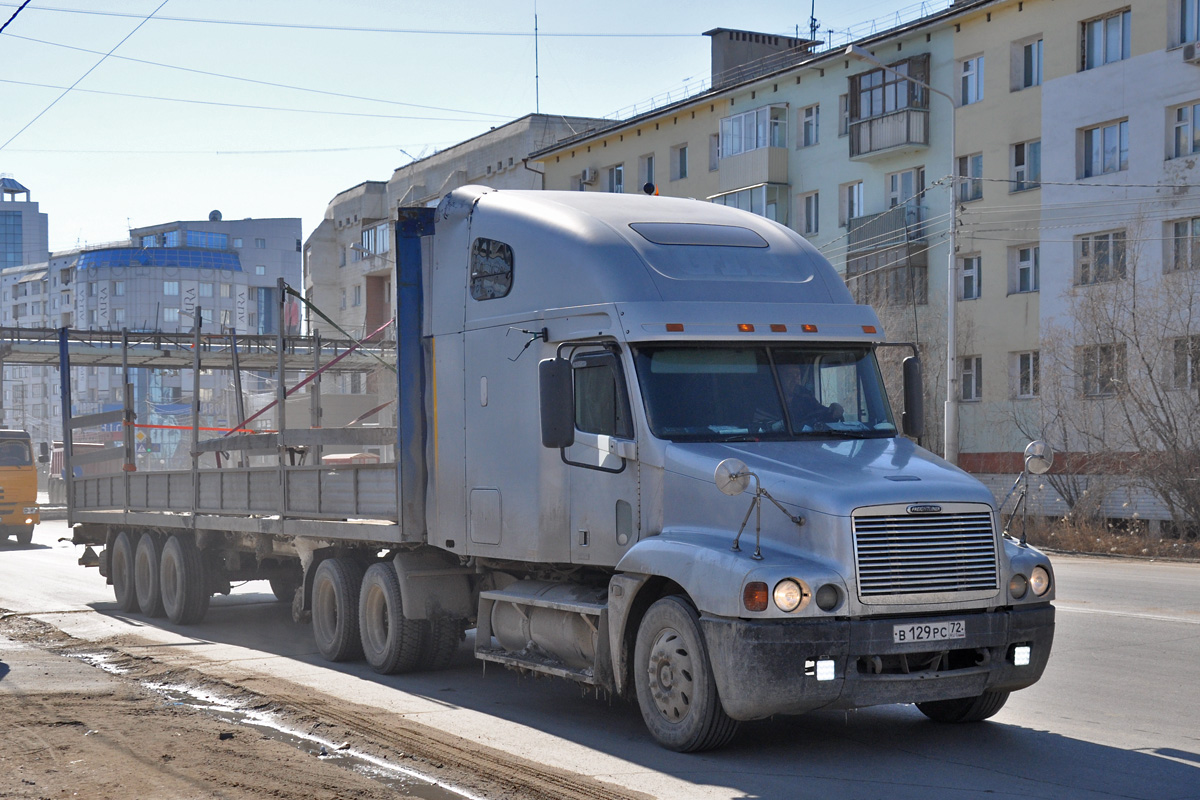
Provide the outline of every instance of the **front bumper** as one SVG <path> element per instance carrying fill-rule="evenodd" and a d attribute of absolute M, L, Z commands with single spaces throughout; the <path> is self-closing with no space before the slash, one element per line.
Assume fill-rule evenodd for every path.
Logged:
<path fill-rule="evenodd" d="M 705 616 L 701 621 L 718 690 L 724 709 L 733 719 L 748 720 L 779 714 L 798 714 L 824 707 L 853 708 L 892 703 L 909 703 L 977 696 L 985 691 L 1010 691 L 1030 686 L 1042 676 L 1052 647 L 1055 609 L 1047 605 L 1005 611 L 867 620 L 813 620 L 753 621 Z M 894 625 L 933 623 L 941 620 L 966 620 L 966 637 L 947 641 L 894 643 Z M 1030 646 L 1030 664 L 1016 666 L 1012 651 L 1017 644 Z M 817 661 L 833 661 L 833 679 L 817 680 Z"/>

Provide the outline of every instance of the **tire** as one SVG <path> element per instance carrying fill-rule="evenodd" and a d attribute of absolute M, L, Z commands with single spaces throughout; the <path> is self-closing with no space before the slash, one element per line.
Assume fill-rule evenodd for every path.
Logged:
<path fill-rule="evenodd" d="M 336 662 L 354 660 L 363 655 L 360 637 L 358 615 L 360 589 L 363 578 L 363 568 L 358 562 L 340 556 L 323 560 L 318 566 L 313 579 L 312 592 L 312 623 L 314 636 L 318 650 L 325 659 Z"/>
<path fill-rule="evenodd" d="M 269 583 L 274 596 L 281 602 L 292 603 L 296 592 L 303 580 L 297 576 L 283 576 L 269 579 Z"/>
<path fill-rule="evenodd" d="M 140 609 L 137 596 L 134 579 L 134 559 L 138 536 L 122 530 L 114 538 L 110 560 L 110 575 L 116 601 L 121 611 L 135 613 Z"/>
<path fill-rule="evenodd" d="M 456 654 L 465 629 L 462 621 L 454 619 L 430 620 L 426 626 L 418 668 L 423 670 L 438 671 L 448 667 Z"/>
<path fill-rule="evenodd" d="M 990 718 L 1000 711 L 1006 702 L 1010 693 L 1006 691 L 985 692 L 975 697 L 917 703 L 917 708 L 926 716 L 935 721 L 945 723 L 962 723 L 977 722 Z"/>
<path fill-rule="evenodd" d="M 26 546 L 32 543 L 33 533 L 34 529 L 33 526 L 24 526 L 15 534 L 15 538 L 18 544 Z"/>
<path fill-rule="evenodd" d="M 419 665 L 425 649 L 424 645 L 428 638 L 428 622 L 409 619 L 403 615 L 400 586 L 395 568 L 390 562 L 381 562 L 369 566 L 362 581 L 358 607 L 358 621 L 362 651 L 368 664 L 377 672 L 383 674 L 411 672 Z"/>
<path fill-rule="evenodd" d="M 166 615 L 175 624 L 186 625 L 200 623 L 208 610 L 210 598 L 206 570 L 202 554 L 190 537 L 183 537 L 177 534 L 171 536 L 163 546 L 160 558 L 160 577 L 161 597 Z"/>
<path fill-rule="evenodd" d="M 162 549 L 161 540 L 155 535 L 145 534 L 140 537 L 134 554 L 133 569 L 133 582 L 138 603 L 143 613 L 151 617 L 165 617 L 161 588 L 161 555 Z"/>
<path fill-rule="evenodd" d="M 738 723 L 727 715 L 721 705 L 696 611 L 680 596 L 668 596 L 657 601 L 648 609 L 639 626 L 634 655 L 634 682 L 638 702 L 644 721 L 654 739 L 665 748 L 681 752 L 692 752 L 718 748 L 730 742 L 737 733 Z"/>

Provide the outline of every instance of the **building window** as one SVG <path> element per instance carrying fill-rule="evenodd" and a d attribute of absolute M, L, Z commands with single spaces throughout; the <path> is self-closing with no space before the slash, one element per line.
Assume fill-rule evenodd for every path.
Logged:
<path fill-rule="evenodd" d="M 623 174 L 623 164 L 611 166 L 608 170 L 608 191 L 612 193 L 624 193 Z"/>
<path fill-rule="evenodd" d="M 681 144 L 672 148 L 671 159 L 671 180 L 687 179 L 688 175 L 688 148 L 687 144 Z"/>
<path fill-rule="evenodd" d="M 720 134 L 711 134 L 709 137 L 709 172 L 719 170 L 720 148 Z"/>
<path fill-rule="evenodd" d="M 1014 45 L 1013 91 L 1041 85 L 1043 81 L 1043 39 L 1039 36 L 1037 39 Z"/>
<path fill-rule="evenodd" d="M 157 235 L 151 234 L 141 236 L 140 239 L 141 247 L 145 248 L 148 247 L 157 247 L 158 243 L 158 239 Z"/>
<path fill-rule="evenodd" d="M 213 321 L 213 311 L 209 308 L 201 308 L 200 312 L 201 314 L 201 324 L 211 324 Z"/>
<path fill-rule="evenodd" d="M 232 284 L 228 283 L 220 283 L 219 296 L 223 298 L 228 298 L 232 297 Z"/>
<path fill-rule="evenodd" d="M 984 56 L 980 55 L 976 57 L 967 59 L 960 62 L 960 105 L 965 106 L 982 101 L 984 88 Z"/>
<path fill-rule="evenodd" d="M 981 290 L 981 256 L 976 255 L 959 258 L 960 274 L 960 285 L 959 300 L 965 300 L 979 299 Z"/>
<path fill-rule="evenodd" d="M 756 214 L 786 225 L 788 221 L 788 186 L 779 184 L 764 184 L 759 186 L 718 195 L 710 198 L 712 203 L 734 207 Z"/>
<path fill-rule="evenodd" d="M 960 202 L 967 202 L 982 199 L 983 155 L 978 153 L 958 158 L 958 197 Z"/>
<path fill-rule="evenodd" d="M 1194 335 L 1175 339 L 1172 343 L 1173 367 L 1173 384 L 1175 388 L 1189 388 L 1200 385 L 1200 336 Z"/>
<path fill-rule="evenodd" d="M 352 304 L 355 307 L 361 306 L 362 302 L 362 285 L 356 285 L 353 287 Z"/>
<path fill-rule="evenodd" d="M 1039 292 L 1040 280 L 1040 246 L 1031 244 L 1013 248 L 1013 267 L 1012 290 L 1015 293 Z"/>
<path fill-rule="evenodd" d="M 180 309 L 175 307 L 163 307 L 163 321 L 166 323 L 178 323 L 180 316 Z"/>
<path fill-rule="evenodd" d="M 818 192 L 812 192 L 801 196 L 800 200 L 803 211 L 803 226 L 802 233 L 806 235 L 814 235 L 818 233 L 819 227 L 819 196 Z"/>
<path fill-rule="evenodd" d="M 1040 140 L 1015 144 L 1012 148 L 1012 191 L 1016 192 L 1039 188 L 1040 184 Z"/>
<path fill-rule="evenodd" d="M 255 265 L 255 274 L 260 276 L 266 274 L 266 267 L 263 265 Z"/>
<path fill-rule="evenodd" d="M 180 293 L 180 283 L 177 281 L 163 281 L 163 292 L 164 296 L 178 296 Z"/>
<path fill-rule="evenodd" d="M 850 114 L 849 95 L 844 94 L 839 96 L 838 136 L 840 137 L 848 135 L 849 131 Z"/>
<path fill-rule="evenodd" d="M 347 307 L 347 295 L 346 288 L 342 287 L 340 291 L 340 309 L 344 311 Z"/>
<path fill-rule="evenodd" d="M 925 171 L 923 167 L 919 167 L 889 174 L 886 178 L 886 183 L 888 202 L 888 207 L 893 208 L 900 205 L 906 205 L 909 210 L 905 220 L 907 224 L 915 224 L 920 222 L 920 201 L 924 191 Z"/>
<path fill-rule="evenodd" d="M 164 232 L 163 241 L 165 247 L 180 247 L 180 231 L 176 230 Z"/>
<path fill-rule="evenodd" d="M 243 247 L 243 239 L 240 237 L 236 237 L 232 239 L 233 247 L 239 249 Z"/>
<path fill-rule="evenodd" d="M 1121 120 L 1082 130 L 1082 177 L 1093 177 L 1098 175 L 1114 173 L 1128 169 L 1129 138 L 1128 120 Z"/>
<path fill-rule="evenodd" d="M 969 356 L 961 359 L 961 384 L 960 399 L 965 402 L 974 402 L 982 400 L 982 381 L 981 356 Z"/>
<path fill-rule="evenodd" d="M 512 247 L 500 241 L 482 238 L 476 238 L 472 246 L 471 257 L 470 290 L 472 298 L 480 301 L 501 298 L 507 295 L 511 290 L 513 278 L 514 260 Z"/>
<path fill-rule="evenodd" d="M 1171 255 L 1167 262 L 1167 271 L 1179 271 L 1200 269 L 1200 217 L 1170 223 L 1170 237 Z"/>
<path fill-rule="evenodd" d="M 1179 35 L 1178 44 L 1193 42 L 1200 40 L 1200 0 L 1179 0 Z"/>
<path fill-rule="evenodd" d="M 228 246 L 228 238 L 226 234 L 203 231 L 192 231 L 190 230 L 185 232 L 185 242 L 188 247 L 193 247 L 207 249 L 226 249 Z"/>
<path fill-rule="evenodd" d="M 198 286 L 199 290 L 199 296 L 203 298 L 210 298 L 214 296 L 214 285 L 210 282 L 200 282 Z"/>
<path fill-rule="evenodd" d="M 228 309 L 225 309 L 220 312 L 221 325 L 226 328 L 232 327 L 232 310 Z"/>
<path fill-rule="evenodd" d="M 113 281 L 113 294 L 118 297 L 125 296 L 125 282 L 122 280 Z"/>
<path fill-rule="evenodd" d="M 863 215 L 864 211 L 864 190 L 862 181 L 841 185 L 840 219 L 838 223 L 842 226 L 846 226 L 850 220 Z"/>
<path fill-rule="evenodd" d="M 1082 39 L 1081 70 L 1086 70 L 1129 58 L 1131 53 L 1131 12 L 1127 9 L 1106 16 L 1082 22 Z"/>
<path fill-rule="evenodd" d="M 653 154 L 648 154 L 643 156 L 639 160 L 639 168 L 641 185 L 644 187 L 648 184 L 655 185 L 655 159 Z"/>
<path fill-rule="evenodd" d="M 786 147 L 787 135 L 787 108 L 783 106 L 765 106 L 760 108 L 721 119 L 720 127 L 720 147 L 721 157 L 725 158 L 765 147 Z"/>
<path fill-rule="evenodd" d="M 819 104 L 809 106 L 800 110 L 799 114 L 800 118 L 801 135 L 798 143 L 799 147 L 809 147 L 818 144 L 819 140 Z"/>
<path fill-rule="evenodd" d="M 1076 237 L 1076 285 L 1088 285 L 1107 282 L 1126 277 L 1126 235 L 1124 231 L 1113 231 Z"/>
<path fill-rule="evenodd" d="M 1170 152 L 1170 158 L 1178 158 L 1191 155 L 1200 152 L 1200 104 L 1190 104 L 1173 109 L 1171 114 L 1172 122 L 1172 144 Z"/>
<path fill-rule="evenodd" d="M 1125 368 L 1125 344 L 1098 344 L 1077 348 L 1078 370 L 1083 394 L 1090 396 L 1100 396 L 1114 394 L 1124 382 Z"/>
<path fill-rule="evenodd" d="M 1014 364 L 1016 369 L 1015 384 L 1014 388 L 1016 397 L 1024 399 L 1034 398 L 1038 396 L 1040 391 L 1040 351 L 1029 351 L 1015 354 Z"/>
<path fill-rule="evenodd" d="M 255 249 L 266 249 L 266 238 L 255 238 Z"/>

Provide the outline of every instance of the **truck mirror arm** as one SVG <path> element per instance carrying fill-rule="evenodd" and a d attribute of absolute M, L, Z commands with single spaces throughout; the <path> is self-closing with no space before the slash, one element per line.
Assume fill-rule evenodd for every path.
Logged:
<path fill-rule="evenodd" d="M 536 331 L 510 327 L 506 333 L 506 336 L 515 330 L 530 336 L 516 356 L 508 359 L 511 362 L 516 362 L 528 349 L 533 343 L 540 340 L 548 343 L 549 332 L 546 326 Z"/>

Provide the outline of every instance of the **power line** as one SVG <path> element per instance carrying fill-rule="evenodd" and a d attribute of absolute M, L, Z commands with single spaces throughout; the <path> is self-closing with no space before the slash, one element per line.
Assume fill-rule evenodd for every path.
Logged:
<path fill-rule="evenodd" d="M 166 5 L 169 0 L 163 0 L 157 8 L 146 16 L 124 37 L 106 53 L 90 68 L 70 86 L 65 88 L 63 92 L 16 133 L 0 146 L 0 151 L 4 150 L 10 143 L 36 122 L 92 72 L 114 51 L 118 48 L 143 26 L 158 11 Z"/>
<path fill-rule="evenodd" d="M 509 117 L 497 115 L 489 116 L 454 118 L 411 115 L 396 115 L 361 112 L 348 112 L 314 109 L 265 106 L 254 104 L 240 104 L 183 98 L 155 96 L 90 89 L 78 89 L 77 92 L 128 98 L 199 105 L 255 110 L 352 117 L 452 122 L 490 123 L 501 120 L 508 121 Z M 0 79 L 0 83 L 55 89 L 64 88 L 56 85 L 4 79 Z M 75 88 L 73 84 L 67 91 Z"/>
<path fill-rule="evenodd" d="M 264 150 L 140 150 L 118 149 L 59 149 L 13 148 L 8 150 L 9 153 L 96 155 L 215 155 L 219 156 L 238 155 L 264 155 L 350 152 L 380 150 L 398 150 L 404 153 L 404 146 L 393 144 L 383 145 L 357 146 L 322 148 L 272 149 Z M 457 142 L 431 142 L 418 145 L 407 145 L 407 147 L 428 146 L 448 146 Z"/>
<path fill-rule="evenodd" d="M 22 10 L 28 5 L 31 0 L 24 0 L 24 2 L 18 7 L 4 24 L 0 28 L 0 33 L 2 33 L 13 21 Z"/>

